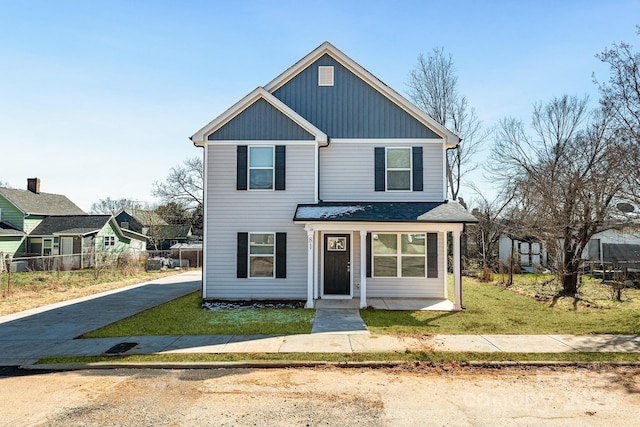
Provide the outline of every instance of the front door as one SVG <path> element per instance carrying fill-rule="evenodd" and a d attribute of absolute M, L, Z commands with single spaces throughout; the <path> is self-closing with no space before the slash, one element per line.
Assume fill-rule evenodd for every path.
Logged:
<path fill-rule="evenodd" d="M 74 259 L 73 255 L 73 237 L 61 237 L 61 247 L 62 263 L 65 268 L 70 268 L 73 264 Z"/>
<path fill-rule="evenodd" d="M 346 234 L 326 234 L 324 237 L 324 295 L 331 296 L 350 296 L 350 235 Z"/>

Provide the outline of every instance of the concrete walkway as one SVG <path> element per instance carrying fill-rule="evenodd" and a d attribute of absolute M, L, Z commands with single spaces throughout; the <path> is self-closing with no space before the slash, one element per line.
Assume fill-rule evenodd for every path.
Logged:
<path fill-rule="evenodd" d="M 114 347 L 119 348 L 122 354 L 189 353 L 346 353 L 369 352 L 442 351 L 469 352 L 556 353 L 565 352 L 629 352 L 640 353 L 640 335 L 438 335 L 419 337 L 402 337 L 370 334 L 360 317 L 357 309 L 346 307 L 336 307 L 329 303 L 317 308 L 313 334 L 281 336 L 248 336 L 226 335 L 196 336 L 139 336 L 93 339 L 75 339 L 80 335 L 199 289 L 201 284 L 201 272 L 189 272 L 125 288 L 15 314 L 0 318 L 0 366 L 16 366 L 33 364 L 45 356 L 87 356 L 102 355 Z M 335 322 L 340 317 L 345 323 Z"/>
<path fill-rule="evenodd" d="M 318 300 L 315 305 L 316 312 L 313 321 L 312 330 L 312 334 L 324 333 L 337 334 L 362 335 L 369 335 L 369 331 L 361 317 L 358 307 L 358 301 L 354 299 L 350 300 L 337 300 L 326 299 L 322 300 Z"/>

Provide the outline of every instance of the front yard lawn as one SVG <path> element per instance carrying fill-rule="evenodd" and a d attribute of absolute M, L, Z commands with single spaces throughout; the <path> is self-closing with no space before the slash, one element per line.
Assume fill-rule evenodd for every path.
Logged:
<path fill-rule="evenodd" d="M 213 311 L 202 308 L 201 299 L 197 292 L 161 305 L 84 335 L 83 338 L 94 338 L 147 335 L 252 335 L 256 334 L 271 335 L 305 334 L 311 332 L 311 322 L 316 310 L 298 309 L 274 309 L 254 308 L 228 309 Z"/>
<path fill-rule="evenodd" d="M 536 286 L 543 287 L 544 280 L 540 278 L 539 282 L 532 283 L 533 276 L 523 275 L 518 279 L 526 283 L 516 284 L 511 288 L 483 282 L 467 277 L 463 277 L 463 305 L 465 311 L 456 313 L 400 311 L 361 310 L 362 317 L 371 332 L 377 334 L 560 334 L 640 334 L 640 291 L 635 289 L 625 289 L 626 300 L 622 302 L 606 301 L 606 297 L 601 300 L 594 297 L 578 298 L 543 296 L 535 292 Z M 594 281 L 583 288 L 583 296 L 597 293 L 588 286 L 598 286 L 599 281 Z M 451 287 L 450 295 L 454 294 Z"/>

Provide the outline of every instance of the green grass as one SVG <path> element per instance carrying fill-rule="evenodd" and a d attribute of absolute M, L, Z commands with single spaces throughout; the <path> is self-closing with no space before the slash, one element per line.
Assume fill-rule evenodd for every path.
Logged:
<path fill-rule="evenodd" d="M 381 362 L 385 361 L 410 362 L 420 361 L 425 362 L 509 362 L 539 361 L 562 362 L 614 362 L 629 363 L 640 362 L 640 354 L 636 353 L 506 353 L 499 352 L 491 353 L 451 352 L 376 352 L 372 353 L 256 353 L 246 354 L 242 353 L 202 354 L 162 354 L 118 356 L 66 357 L 53 357 L 41 359 L 37 364 L 77 364 L 100 363 L 200 363 L 223 362 L 263 362 L 267 361 L 298 362 Z"/>
<path fill-rule="evenodd" d="M 218 334 L 237 335 L 248 335 L 261 334 L 265 335 L 302 334 L 311 333 L 311 321 L 315 313 L 315 310 L 299 309 L 257 309 L 253 308 L 233 309 L 228 309 L 216 311 L 206 310 L 201 307 L 201 299 L 198 293 L 193 293 L 169 302 L 84 335 L 83 338 L 94 338 L 147 335 L 214 335 Z"/>
<path fill-rule="evenodd" d="M 627 290 L 629 300 L 603 308 L 598 304 L 586 302 L 581 298 L 558 302 L 561 298 L 540 301 L 517 290 L 517 288 L 511 289 L 465 277 L 463 281 L 463 312 L 425 312 L 401 311 L 361 310 L 362 317 L 371 332 L 377 334 L 532 334 L 640 334 L 640 313 L 637 302 L 639 299 L 637 290 Z M 451 296 L 454 290 L 450 289 Z"/>

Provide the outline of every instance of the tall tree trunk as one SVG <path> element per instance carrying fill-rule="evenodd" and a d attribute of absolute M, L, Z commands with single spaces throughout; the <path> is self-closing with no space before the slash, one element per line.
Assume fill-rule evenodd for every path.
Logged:
<path fill-rule="evenodd" d="M 563 291 L 565 295 L 570 296 L 574 296 L 577 294 L 578 282 L 578 277 L 580 262 L 573 259 L 569 259 L 565 258 L 564 265 L 564 274 L 562 278 Z M 565 256 L 569 255 L 566 251 Z"/>

